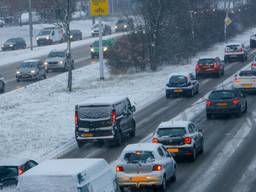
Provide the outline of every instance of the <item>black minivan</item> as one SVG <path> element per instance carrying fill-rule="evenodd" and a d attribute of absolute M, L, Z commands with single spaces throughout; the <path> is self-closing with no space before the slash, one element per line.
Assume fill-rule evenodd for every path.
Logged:
<path fill-rule="evenodd" d="M 76 105 L 75 110 L 75 137 L 79 147 L 88 142 L 107 142 L 110 144 L 120 145 L 124 136 L 134 137 L 136 133 L 136 123 L 133 114 L 136 111 L 135 106 L 132 106 L 129 99 L 126 97 L 99 97 L 87 100 L 86 103 L 80 105 Z"/>

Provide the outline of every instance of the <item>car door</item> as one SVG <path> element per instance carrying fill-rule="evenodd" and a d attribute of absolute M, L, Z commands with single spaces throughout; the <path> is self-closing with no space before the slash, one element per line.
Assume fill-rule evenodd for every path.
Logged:
<path fill-rule="evenodd" d="M 157 150 L 159 155 L 161 156 L 161 160 L 163 163 L 166 170 L 166 175 L 167 179 L 171 177 L 172 175 L 173 170 L 171 169 L 173 169 L 172 166 L 171 158 L 169 158 L 162 147 L 159 147 Z"/>
<path fill-rule="evenodd" d="M 200 148 L 201 142 L 201 138 L 199 134 L 198 134 L 199 132 L 196 126 L 194 125 L 196 124 L 191 123 L 190 125 L 189 123 L 188 129 L 189 127 L 189 131 L 194 139 L 195 143 L 195 146 L 198 151 Z"/>
<path fill-rule="evenodd" d="M 36 161 L 30 160 L 24 165 L 24 172 L 25 172 L 34 167 L 38 165 L 38 163 L 34 162 Z"/>
<path fill-rule="evenodd" d="M 130 119 L 131 113 L 129 110 L 128 104 L 126 100 L 125 100 L 121 102 L 122 110 L 123 118 L 122 116 L 123 132 L 125 132 L 126 133 L 130 131 L 131 127 Z"/>

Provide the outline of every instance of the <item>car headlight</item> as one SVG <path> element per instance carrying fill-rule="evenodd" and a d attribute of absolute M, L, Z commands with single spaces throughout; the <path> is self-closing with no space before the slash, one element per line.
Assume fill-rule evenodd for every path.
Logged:
<path fill-rule="evenodd" d="M 71 36 L 70 34 L 70 38 L 73 38 L 72 34 Z"/>
<path fill-rule="evenodd" d="M 11 44 L 8 46 L 12 47 L 15 45 Z"/>
<path fill-rule="evenodd" d="M 129 26 L 125 25 L 124 24 L 124 28 L 127 28 Z"/>
<path fill-rule="evenodd" d="M 91 48 L 91 52 L 94 52 L 94 48 Z"/>
<path fill-rule="evenodd" d="M 35 70 L 31 70 L 30 73 L 34 74 L 36 71 Z"/>
<path fill-rule="evenodd" d="M 47 66 L 48 64 L 48 62 L 44 62 L 44 65 Z"/>
<path fill-rule="evenodd" d="M 51 38 L 48 36 L 45 38 L 48 40 Z"/>
<path fill-rule="evenodd" d="M 64 61 L 59 61 L 59 64 L 64 64 Z"/>
<path fill-rule="evenodd" d="M 20 71 L 16 71 L 16 74 L 20 74 Z"/>
<path fill-rule="evenodd" d="M 105 47 L 104 46 L 103 51 L 107 51 L 108 49 L 109 48 Z"/>
<path fill-rule="evenodd" d="M 36 40 L 39 40 L 39 37 L 36 37 Z"/>
<path fill-rule="evenodd" d="M 115 26 L 115 29 L 119 28 L 117 27 L 119 26 Z"/>

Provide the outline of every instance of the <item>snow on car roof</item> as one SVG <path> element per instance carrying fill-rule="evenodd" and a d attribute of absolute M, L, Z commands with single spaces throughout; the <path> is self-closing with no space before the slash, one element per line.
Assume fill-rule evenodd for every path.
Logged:
<path fill-rule="evenodd" d="M 192 122 L 188 121 L 166 121 L 168 122 L 163 122 L 157 127 L 160 128 L 165 128 L 180 127 L 187 127 L 189 123 L 190 124 Z"/>
<path fill-rule="evenodd" d="M 0 166 L 18 166 L 22 165 L 31 159 L 4 159 L 6 160 L 1 160 L 0 162 Z"/>
<path fill-rule="evenodd" d="M 158 147 L 162 145 L 160 144 L 144 143 L 138 143 L 136 144 L 131 144 L 125 147 L 124 151 L 123 149 L 124 152 L 135 151 L 141 150 L 146 151 L 153 151 L 157 150 Z"/>
<path fill-rule="evenodd" d="M 25 172 L 24 176 L 65 176 L 76 175 L 82 172 L 92 170 L 96 171 L 103 170 L 107 165 L 106 161 L 103 159 L 55 159 L 53 160 L 48 160 L 31 169 L 26 172 Z"/>
<path fill-rule="evenodd" d="M 110 105 L 118 103 L 124 100 L 125 99 L 127 99 L 127 97 L 123 96 L 107 96 L 105 97 L 99 97 L 91 98 L 87 100 L 83 103 L 78 106 L 98 105 Z"/>
<path fill-rule="evenodd" d="M 177 73 L 178 72 L 174 73 L 171 73 L 169 76 L 170 79 L 172 76 L 178 76 L 182 75 L 185 76 L 189 76 L 190 72 L 181 72 Z"/>
<path fill-rule="evenodd" d="M 227 43 L 226 46 L 237 45 L 242 45 L 242 43 L 238 42 L 230 42 L 232 43 Z"/>

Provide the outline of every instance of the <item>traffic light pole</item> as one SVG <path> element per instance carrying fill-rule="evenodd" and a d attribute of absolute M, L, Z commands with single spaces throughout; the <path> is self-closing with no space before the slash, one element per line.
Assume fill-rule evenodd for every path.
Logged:
<path fill-rule="evenodd" d="M 103 55 L 102 34 L 103 30 L 102 23 L 102 17 L 99 17 L 99 57 L 100 73 L 100 80 L 104 80 L 104 66 Z"/>

